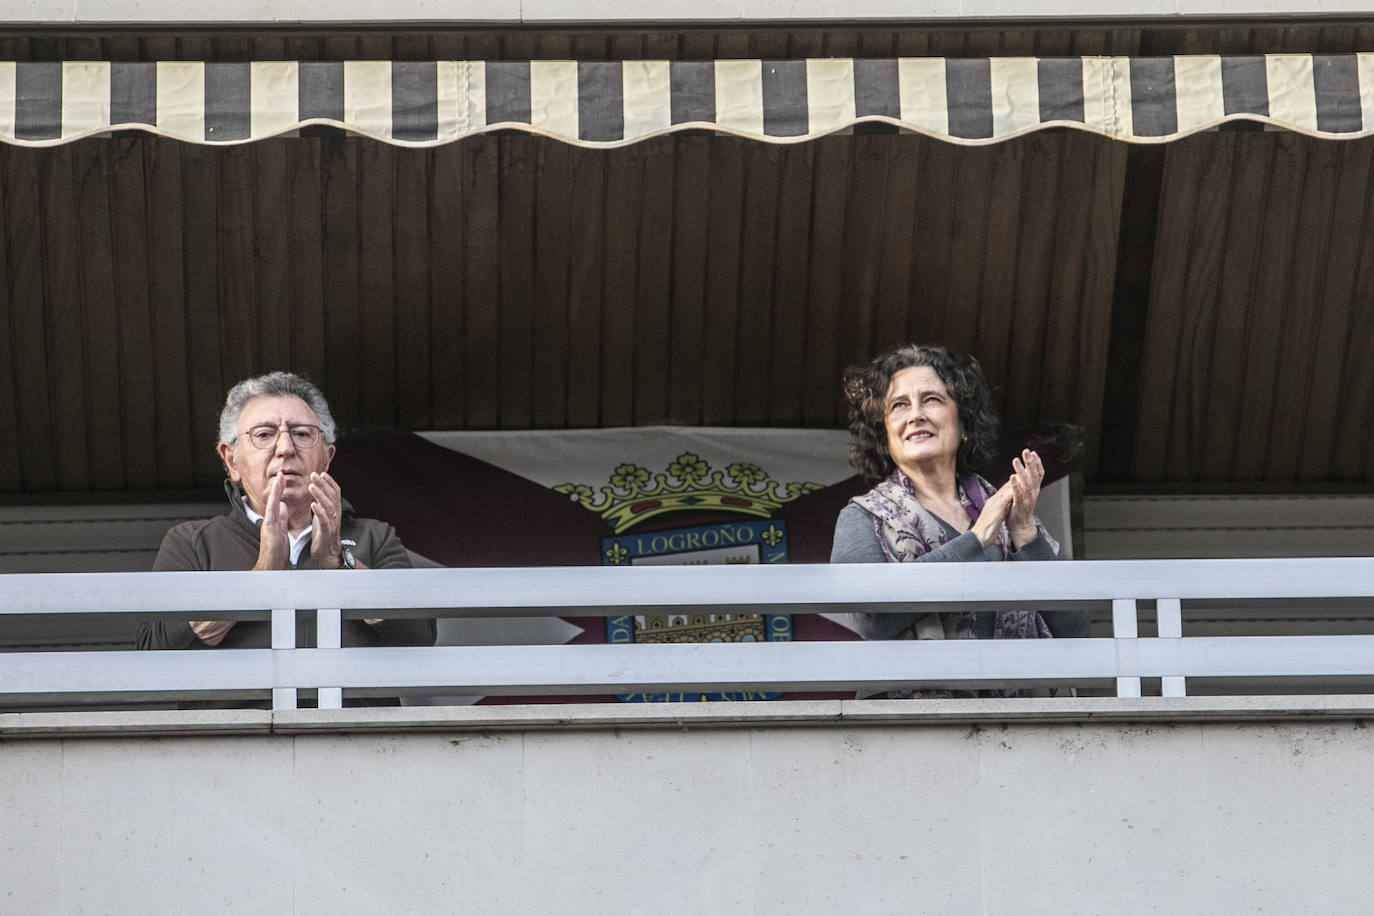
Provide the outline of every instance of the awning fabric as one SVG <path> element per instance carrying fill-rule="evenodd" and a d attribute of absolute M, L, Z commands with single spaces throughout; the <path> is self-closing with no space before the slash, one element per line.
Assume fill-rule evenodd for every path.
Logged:
<path fill-rule="evenodd" d="M 241 144 L 322 124 L 397 145 L 427 146 L 499 130 L 520 130 L 587 147 L 612 147 L 679 130 L 704 129 L 775 143 L 796 142 L 868 124 L 882 124 L 967 145 L 992 143 L 1044 128 L 1074 128 L 1129 142 L 1164 142 L 1238 120 L 1328 138 L 1359 138 L 1374 133 L 1374 54 L 1258 56 L 1122 57 L 949 59 L 944 58 L 581 62 L 563 61 L 393 61 L 208 63 L 0 62 L 0 141 L 40 147 L 131 128 L 201 144 Z"/>

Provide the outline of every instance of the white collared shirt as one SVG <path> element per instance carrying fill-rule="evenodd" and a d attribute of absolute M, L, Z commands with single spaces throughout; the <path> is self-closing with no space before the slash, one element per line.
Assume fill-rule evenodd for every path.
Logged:
<path fill-rule="evenodd" d="M 312 526 L 308 526 L 297 533 L 289 534 L 290 562 L 292 566 L 298 565 L 299 558 L 308 540 L 312 530 Z M 242 497 L 244 509 L 250 521 L 257 525 L 262 521 L 263 517 L 250 507 L 246 497 Z"/>

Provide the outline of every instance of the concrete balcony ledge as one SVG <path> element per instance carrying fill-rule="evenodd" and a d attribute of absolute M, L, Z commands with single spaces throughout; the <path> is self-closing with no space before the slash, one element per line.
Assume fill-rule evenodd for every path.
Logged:
<path fill-rule="evenodd" d="M 1325 695 L 1317 696 L 1283 696 L 914 700 L 834 700 L 812 701 L 461 706 L 304 710 L 95 711 L 0 713 L 0 741 L 30 739 L 234 736 L 383 733 L 655 729 L 682 730 L 703 729 L 898 725 L 907 726 L 964 724 L 1261 722 L 1374 719 L 1374 695 Z"/>
<path fill-rule="evenodd" d="M 459 706 L 351 710 L 40 712 L 0 715 L 0 849 L 0 911 L 7 913 L 285 913 L 307 916 L 370 912 L 749 914 L 771 916 L 925 912 L 1073 916 L 1108 913 L 1366 913 L 1374 896 L 1369 761 L 1374 758 L 1374 695 L 1311 696 Z"/>

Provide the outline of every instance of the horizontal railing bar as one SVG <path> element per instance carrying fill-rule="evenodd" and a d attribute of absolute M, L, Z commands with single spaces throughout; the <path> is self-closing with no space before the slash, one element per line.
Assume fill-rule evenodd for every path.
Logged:
<path fill-rule="evenodd" d="M 148 697 L 343 685 L 353 693 L 375 691 L 512 695 L 531 694 L 750 692 L 817 690 L 850 691 L 947 685 L 959 687 L 1049 684 L 1089 685 L 1124 676 L 1251 677 L 1374 675 L 1374 636 L 1285 636 L 1117 639 L 739 643 L 266 650 L 164 653 L 13 653 L 0 655 L 0 697 L 90 694 Z"/>
<path fill-rule="evenodd" d="M 1374 595 L 1374 557 L 1261 559 L 1102 561 L 1062 563 L 1011 563 L 654 567 L 570 567 L 277 572 L 117 573 L 12 574 L 4 576 L 0 597 L 0 614 L 113 613 L 206 613 L 291 607 L 450 609 L 450 616 L 488 616 L 496 608 L 508 615 L 545 616 L 683 607 L 789 607 L 885 610 L 889 604 L 1014 601 L 1020 605 L 1117 599 L 1346 598 Z"/>

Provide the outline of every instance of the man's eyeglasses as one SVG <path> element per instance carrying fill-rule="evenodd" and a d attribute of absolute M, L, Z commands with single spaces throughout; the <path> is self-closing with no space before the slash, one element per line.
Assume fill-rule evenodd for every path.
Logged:
<path fill-rule="evenodd" d="M 287 432 L 295 448 L 299 450 L 305 450 L 317 446 L 321 439 L 321 432 L 318 426 L 306 424 L 287 426 Z M 268 425 L 258 425 L 242 434 L 255 448 L 264 450 L 274 448 L 281 433 L 281 427 Z"/>

